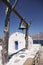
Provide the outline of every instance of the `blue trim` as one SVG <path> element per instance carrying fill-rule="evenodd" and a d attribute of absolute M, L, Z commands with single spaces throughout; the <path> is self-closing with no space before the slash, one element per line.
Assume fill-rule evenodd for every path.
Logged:
<path fill-rule="evenodd" d="M 18 50 L 18 41 L 15 41 L 15 49 Z"/>

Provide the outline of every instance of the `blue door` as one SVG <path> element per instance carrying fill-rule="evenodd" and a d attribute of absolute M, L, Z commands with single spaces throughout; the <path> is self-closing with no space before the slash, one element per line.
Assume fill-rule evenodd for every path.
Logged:
<path fill-rule="evenodd" d="M 18 50 L 18 41 L 15 41 L 15 49 Z"/>

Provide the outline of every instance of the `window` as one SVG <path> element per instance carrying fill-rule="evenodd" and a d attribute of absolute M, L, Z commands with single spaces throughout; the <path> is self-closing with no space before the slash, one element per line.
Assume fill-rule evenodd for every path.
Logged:
<path fill-rule="evenodd" d="M 15 41 L 15 49 L 18 50 L 18 41 Z"/>

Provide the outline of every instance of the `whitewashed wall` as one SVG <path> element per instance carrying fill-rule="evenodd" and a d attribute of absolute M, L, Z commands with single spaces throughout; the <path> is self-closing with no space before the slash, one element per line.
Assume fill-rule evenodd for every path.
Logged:
<path fill-rule="evenodd" d="M 20 50 L 21 49 L 25 48 L 25 35 L 23 33 L 17 32 L 15 33 L 14 33 L 10 36 L 9 40 L 9 44 L 8 47 L 9 45 L 8 49 L 8 53 L 11 54 L 12 54 Z M 28 48 L 30 49 L 33 43 L 33 41 L 31 37 L 28 37 L 28 41 L 29 45 L 28 43 Z M 18 50 L 15 49 L 15 41 L 18 41 Z"/>

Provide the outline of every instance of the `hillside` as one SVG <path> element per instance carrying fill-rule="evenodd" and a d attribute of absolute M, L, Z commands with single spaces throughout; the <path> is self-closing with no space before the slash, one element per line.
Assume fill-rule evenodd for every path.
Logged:
<path fill-rule="evenodd" d="M 32 36 L 33 40 L 43 40 L 43 32 L 41 32 Z"/>

